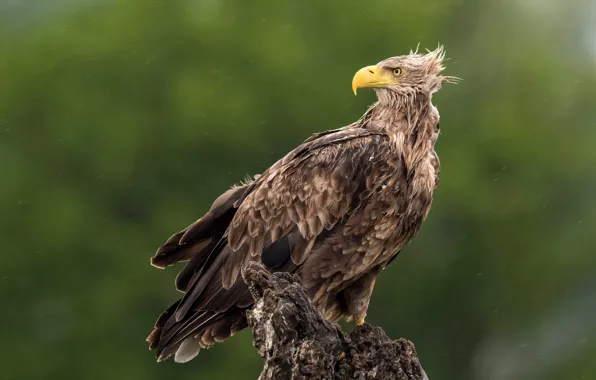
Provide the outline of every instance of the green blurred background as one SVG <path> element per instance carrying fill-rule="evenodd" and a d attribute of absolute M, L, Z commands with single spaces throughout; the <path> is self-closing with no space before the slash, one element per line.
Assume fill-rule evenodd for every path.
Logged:
<path fill-rule="evenodd" d="M 432 49 L 442 42 L 448 51 L 447 74 L 464 78 L 458 86 L 446 85 L 434 98 L 442 117 L 442 135 L 437 145 L 442 164 L 442 179 L 430 217 L 417 238 L 379 279 L 367 320 L 384 328 L 390 336 L 413 339 L 430 380 L 551 380 L 596 379 L 596 4 L 590 1 L 518 0 L 319 1 L 163 0 L 1 0 L 0 5 L 0 157 L 2 170 L 0 234 L 0 337 L 0 379 L 256 379 L 262 364 L 246 331 L 184 365 L 155 362 L 144 341 L 157 315 L 178 296 L 172 285 L 176 270 L 158 271 L 149 266 L 149 257 L 168 236 L 196 219 L 223 190 L 246 175 L 262 171 L 313 132 L 340 127 L 357 119 L 375 98 L 371 90 L 354 97 L 350 89 L 351 77 L 358 68 L 417 47 Z"/>

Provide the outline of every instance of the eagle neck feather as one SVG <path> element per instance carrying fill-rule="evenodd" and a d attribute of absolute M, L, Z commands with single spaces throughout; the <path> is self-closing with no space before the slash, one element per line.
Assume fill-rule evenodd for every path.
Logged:
<path fill-rule="evenodd" d="M 396 150 L 403 160 L 408 174 L 408 178 L 412 181 L 416 192 L 423 189 L 431 189 L 435 186 L 431 181 L 434 176 L 434 170 L 430 162 L 434 146 L 433 133 L 437 131 L 439 117 L 438 112 L 431 102 L 431 98 L 426 94 L 418 92 L 404 93 L 399 94 L 387 91 L 378 91 L 379 99 L 364 116 L 362 127 L 375 130 L 381 131 L 387 134 Z"/>
<path fill-rule="evenodd" d="M 404 154 L 408 150 L 412 150 L 429 152 L 433 149 L 432 136 L 438 122 L 438 113 L 432 104 L 429 96 L 419 92 L 414 92 L 406 94 L 399 94 L 384 92 L 379 92 L 379 101 L 374 104 L 365 115 L 362 127 L 382 131 L 397 142 L 400 149 Z"/>

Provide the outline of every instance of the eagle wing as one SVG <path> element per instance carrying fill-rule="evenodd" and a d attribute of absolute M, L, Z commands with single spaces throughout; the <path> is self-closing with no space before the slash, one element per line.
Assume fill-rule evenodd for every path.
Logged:
<path fill-rule="evenodd" d="M 153 266 L 164 267 L 179 261 L 190 261 L 179 274 L 176 281 L 177 288 L 186 294 L 162 314 L 148 340 L 162 358 L 187 349 L 192 352 L 226 338 L 233 332 L 246 326 L 244 311 L 251 306 L 252 301 L 246 285 L 238 275 L 250 260 L 261 261 L 272 270 L 295 271 L 300 268 L 316 243 L 323 244 L 330 231 L 358 209 L 376 180 L 375 167 L 386 166 L 387 155 L 392 153 L 387 134 L 360 128 L 350 127 L 314 135 L 273 165 L 253 181 L 242 186 L 230 189 L 216 200 L 207 214 L 184 230 L 172 236 L 158 251 L 152 260 Z"/>
<path fill-rule="evenodd" d="M 366 190 L 375 179 L 371 175 L 376 165 L 387 153 L 387 135 L 358 128 L 348 128 L 329 132 L 314 137 L 293 151 L 260 176 L 246 197 L 239 202 L 237 211 L 230 225 L 228 243 L 233 251 L 223 267 L 223 285 L 227 288 L 235 282 L 241 270 L 251 260 L 282 262 L 289 258 L 296 267 L 304 262 L 315 242 L 324 231 L 332 230 L 337 223 L 351 214 L 366 195 Z M 290 236 L 302 249 L 293 249 L 287 257 L 269 257 L 284 254 L 278 250 L 269 253 L 267 248 L 281 238 Z"/>

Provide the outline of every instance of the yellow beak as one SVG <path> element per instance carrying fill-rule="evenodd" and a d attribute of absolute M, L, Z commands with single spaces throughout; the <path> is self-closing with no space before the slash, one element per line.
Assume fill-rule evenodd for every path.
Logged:
<path fill-rule="evenodd" d="M 364 88 L 381 87 L 393 84 L 397 84 L 397 82 L 385 69 L 379 68 L 376 66 L 368 66 L 361 69 L 357 72 L 353 78 L 352 85 L 352 89 L 355 95 L 356 95 L 358 88 Z"/>

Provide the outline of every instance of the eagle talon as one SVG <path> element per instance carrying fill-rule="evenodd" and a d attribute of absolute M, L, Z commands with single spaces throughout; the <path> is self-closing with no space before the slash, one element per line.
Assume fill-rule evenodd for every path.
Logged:
<path fill-rule="evenodd" d="M 357 319 L 355 323 L 356 323 L 357 326 L 360 326 L 364 324 L 365 322 L 365 317 L 363 317 L 358 319 Z"/>
<path fill-rule="evenodd" d="M 340 361 L 344 359 L 346 355 L 345 352 L 341 352 L 341 353 L 338 358 L 337 361 Z"/>

